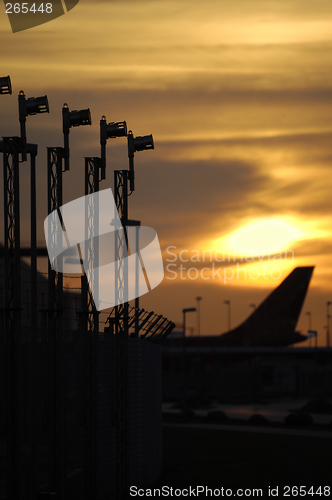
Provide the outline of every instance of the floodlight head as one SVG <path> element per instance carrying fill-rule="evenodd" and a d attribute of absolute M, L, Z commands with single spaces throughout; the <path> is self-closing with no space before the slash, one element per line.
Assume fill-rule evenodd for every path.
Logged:
<path fill-rule="evenodd" d="M 10 76 L 9 75 L 5 77 L 0 77 L 0 94 L 12 94 L 12 89 Z"/>
<path fill-rule="evenodd" d="M 106 117 L 107 116 L 103 115 L 100 121 L 100 134 L 101 156 L 101 180 L 105 179 L 106 173 L 106 143 L 108 138 L 125 137 L 127 136 L 127 125 L 125 121 L 119 122 L 111 122 L 107 124 Z"/>
<path fill-rule="evenodd" d="M 133 193 L 134 189 L 134 153 L 137 151 L 141 151 L 150 149 L 154 149 L 154 144 L 152 135 L 134 137 L 132 131 L 130 130 L 127 136 L 128 147 L 129 167 L 129 172 L 130 188 Z"/>
<path fill-rule="evenodd" d="M 33 97 L 26 99 L 23 89 L 18 94 L 19 108 L 19 117 L 21 132 L 22 161 L 26 161 L 27 157 L 26 146 L 27 142 L 25 125 L 27 116 L 29 116 L 44 113 L 49 113 L 49 108 L 48 99 L 46 95 L 37 98 Z"/>
<path fill-rule="evenodd" d="M 108 138 L 124 137 L 127 136 L 127 125 L 125 121 L 119 122 L 111 122 L 107 124 L 106 117 L 107 116 L 103 115 L 100 121 L 100 144 L 105 145 Z"/>
<path fill-rule="evenodd" d="M 134 145 L 135 151 L 141 151 L 150 149 L 154 149 L 154 144 L 152 134 L 145 136 L 139 136 L 134 138 Z"/>
<path fill-rule="evenodd" d="M 91 119 L 90 108 L 78 111 L 77 110 L 73 111 L 70 112 L 70 127 L 75 127 L 83 125 L 91 125 Z"/>
<path fill-rule="evenodd" d="M 27 115 L 33 115 L 45 113 L 49 113 L 49 107 L 48 100 L 47 95 L 35 98 L 28 98 L 26 101 L 26 109 Z"/>
<path fill-rule="evenodd" d="M 65 171 L 69 170 L 69 132 L 71 127 L 77 127 L 81 125 L 91 125 L 91 116 L 89 108 L 80 111 L 74 110 L 75 111 L 70 111 L 67 103 L 64 103 L 62 110 L 63 123 L 64 145 L 64 153 L 65 167 Z"/>
<path fill-rule="evenodd" d="M 25 95 L 23 90 L 21 90 L 18 97 L 19 103 L 19 114 L 20 122 L 25 121 L 27 116 L 29 116 L 49 112 L 49 107 L 47 95 L 35 98 L 33 97 L 26 99 Z"/>
<path fill-rule="evenodd" d="M 107 132 L 107 138 L 126 137 L 127 135 L 127 126 L 125 121 L 123 122 L 112 122 L 108 124 L 107 124 L 106 128 Z"/>
<path fill-rule="evenodd" d="M 76 110 L 70 111 L 67 103 L 65 103 L 62 108 L 63 122 L 63 134 L 69 134 L 69 129 L 72 127 L 76 127 L 82 125 L 91 125 L 91 119 L 90 108 L 78 111 Z"/>
<path fill-rule="evenodd" d="M 141 151 L 150 149 L 154 149 L 154 144 L 152 135 L 134 137 L 132 131 L 130 130 L 128 134 L 128 153 L 129 157 L 133 156 L 136 151 Z"/>

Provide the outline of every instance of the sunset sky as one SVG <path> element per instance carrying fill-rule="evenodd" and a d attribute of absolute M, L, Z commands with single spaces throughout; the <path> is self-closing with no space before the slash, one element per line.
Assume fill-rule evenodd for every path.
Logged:
<path fill-rule="evenodd" d="M 182 319 L 182 308 L 196 306 L 195 297 L 201 296 L 201 334 L 216 334 L 227 330 L 227 310 L 224 300 L 231 300 L 232 326 L 236 326 L 252 312 L 251 304 L 257 304 L 298 265 L 316 266 L 297 329 L 308 330 L 308 311 L 312 312 L 312 327 L 319 331 L 318 344 L 325 345 L 326 301 L 332 300 L 332 173 L 332 6 L 330 1 L 285 0 L 271 1 L 239 0 L 235 2 L 215 0 L 103 1 L 80 0 L 79 4 L 64 16 L 38 27 L 13 34 L 2 2 L 0 8 L 1 76 L 11 75 L 13 96 L 1 96 L 1 136 L 19 135 L 17 95 L 22 88 L 27 97 L 48 94 L 51 114 L 27 118 L 28 140 L 39 144 L 38 167 L 38 241 L 43 244 L 43 221 L 47 214 L 46 195 L 46 146 L 62 146 L 61 107 L 66 101 L 71 109 L 90 108 L 93 124 L 70 132 L 71 170 L 64 174 L 64 203 L 84 195 L 84 156 L 99 156 L 99 119 L 105 114 L 108 122 L 125 120 L 136 136 L 153 133 L 156 149 L 135 155 L 136 191 L 130 199 L 130 217 L 157 230 L 164 256 L 165 278 L 161 285 L 141 299 L 141 305 L 180 323 Z M 127 168 L 126 140 L 112 138 L 107 145 L 107 180 L 101 184 L 101 189 L 112 187 L 114 169 Z M 29 207 L 29 167 L 21 164 L 22 207 Z M 22 208 L 22 243 L 29 243 L 29 210 Z M 196 327 L 196 318 L 194 314 L 187 317 L 189 326 Z"/>

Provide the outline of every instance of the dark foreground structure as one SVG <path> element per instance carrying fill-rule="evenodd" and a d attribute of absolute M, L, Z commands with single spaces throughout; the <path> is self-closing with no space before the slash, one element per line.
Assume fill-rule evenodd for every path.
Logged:
<path fill-rule="evenodd" d="M 45 248 L 37 248 L 37 215 L 36 160 L 39 145 L 27 142 L 26 121 L 29 116 L 49 112 L 48 96 L 26 98 L 23 90 L 18 94 L 20 136 L 4 136 L 0 142 L 3 163 L 4 239 L 0 254 L 0 394 L 1 402 L 0 425 L 0 500 L 30 500 L 50 498 L 60 500 L 102 500 L 113 496 L 120 500 L 126 498 L 131 483 L 144 484 L 155 479 L 161 468 L 161 394 L 159 342 L 175 327 L 168 319 L 139 308 L 139 296 L 158 285 L 163 275 L 161 268 L 154 277 L 154 260 L 149 252 L 148 263 L 143 258 L 141 221 L 129 219 L 128 198 L 135 190 L 134 156 L 136 152 L 155 149 L 152 135 L 134 136 L 124 121 L 107 123 L 105 114 L 100 121 L 100 157 L 84 157 L 84 205 L 64 221 L 63 187 L 64 175 L 70 168 L 69 129 L 92 124 L 90 109 L 70 110 L 66 102 L 62 108 L 63 146 L 47 147 L 47 214 L 45 236 L 49 257 L 47 274 L 37 274 L 37 257 L 45 256 Z M 107 205 L 100 202 L 100 184 L 106 177 L 106 145 L 108 138 L 127 138 L 129 169 L 114 170 L 114 187 L 102 193 Z M 26 226 L 30 209 L 30 247 L 21 252 L 21 210 L 20 181 L 21 163 L 30 162 L 30 206 L 23 205 L 25 216 L 22 221 Z M 70 240 L 68 232 L 71 216 L 80 218 L 74 221 L 74 233 L 79 225 L 82 231 L 78 240 Z M 9 76 L 0 78 L 0 94 L 12 94 L 11 80 Z M 159 269 L 163 266 L 157 235 L 154 239 Z M 103 297 L 99 296 L 101 274 L 108 286 Z M 149 279 L 146 288 L 142 286 L 142 261 Z M 99 237 L 114 232 L 112 241 L 99 242 Z M 112 272 L 105 277 L 105 265 L 112 263 Z M 107 230 L 101 231 L 100 221 L 105 216 Z M 30 257 L 28 267 L 21 259 L 22 255 Z M 129 266 L 129 254 L 135 265 Z M 105 262 L 102 257 L 104 250 L 107 257 Z M 134 268 L 130 278 L 128 268 Z M 68 276 L 65 272 L 77 274 Z"/>
<path fill-rule="evenodd" d="M 53 338 L 48 327 L 49 312 L 47 306 L 48 280 L 43 274 L 38 274 L 38 329 L 31 329 L 31 267 L 21 260 L 21 328 L 16 340 L 14 354 L 20 365 L 15 366 L 7 361 L 13 344 L 6 333 L 6 312 L 2 302 L 0 315 L 1 355 L 0 395 L 1 399 L 0 429 L 0 500 L 25 499 L 48 499 L 75 500 L 121 498 L 118 492 L 119 461 L 117 439 L 118 391 L 117 368 L 117 353 L 114 310 L 102 312 L 99 319 L 99 331 L 93 363 L 94 375 L 90 374 L 91 366 L 90 334 L 84 327 L 86 314 L 82 309 L 82 295 L 64 290 L 64 326 L 60 337 Z M 125 432 L 125 462 L 126 470 L 122 472 L 128 484 L 142 486 L 152 483 L 162 471 L 162 444 L 161 405 L 162 401 L 161 360 L 161 341 L 168 328 L 175 326 L 165 318 L 140 308 L 138 313 L 139 337 L 134 337 L 136 317 L 132 306 L 129 311 L 128 365 Z M 14 480 L 11 470 L 19 462 L 20 471 L 14 470 L 16 476 L 21 478 L 20 496 L 16 496 Z M 14 392 L 10 390 L 14 383 L 13 376 L 18 371 L 21 383 Z M 4 289 L 3 272 L 0 276 L 0 290 Z M 5 262 L 0 259 L 2 273 Z M 91 493 L 91 484 L 97 494 Z M 62 494 L 56 493 L 61 485 Z"/>
<path fill-rule="evenodd" d="M 79 330 L 64 330 L 62 341 L 62 359 L 63 383 L 62 394 L 51 394 L 47 333 L 40 330 L 36 333 L 25 330 L 21 337 L 22 381 L 22 397 L 20 401 L 22 418 L 21 439 L 22 457 L 23 499 L 35 499 L 37 492 L 44 494 L 39 498 L 60 498 L 52 494 L 60 478 L 56 477 L 58 453 L 63 456 L 63 486 L 66 499 L 84 499 L 89 461 L 94 460 L 98 490 L 98 500 L 116 498 L 116 419 L 115 336 L 111 330 L 99 333 L 98 346 L 98 388 L 96 413 L 98 424 L 95 430 L 97 456 L 92 457 L 88 437 L 88 428 L 91 417 L 87 400 L 85 339 Z M 145 485 L 155 480 L 161 472 L 162 460 L 161 423 L 161 393 L 160 346 L 144 339 L 130 337 L 128 347 L 129 363 L 128 386 L 128 467 L 130 484 Z M 6 428 L 10 423 L 6 404 L 6 379 L 4 351 L 2 344 L 1 405 L 1 468 L 0 499 L 10 499 L 6 492 L 10 485 L 11 477 L 7 475 L 7 464 L 11 451 L 6 445 Z M 62 406 L 61 420 L 55 421 L 59 411 L 52 412 L 54 404 Z M 58 449 L 57 434 L 60 426 L 62 434 L 62 448 Z"/>

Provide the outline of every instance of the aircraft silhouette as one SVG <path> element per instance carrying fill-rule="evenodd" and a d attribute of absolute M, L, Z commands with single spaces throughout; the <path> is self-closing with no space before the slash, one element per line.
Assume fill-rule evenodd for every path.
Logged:
<path fill-rule="evenodd" d="M 296 267 L 286 278 L 259 306 L 242 324 L 228 332 L 220 335 L 195 337 L 186 337 L 185 341 L 186 347 L 223 347 L 232 346 L 236 347 L 275 346 L 286 346 L 307 340 L 311 335 L 305 335 L 295 330 L 313 271 L 314 266 L 309 267 Z M 183 344 L 183 339 L 179 338 L 175 339 L 170 337 L 165 343 L 166 346 L 172 344 L 173 346 Z"/>

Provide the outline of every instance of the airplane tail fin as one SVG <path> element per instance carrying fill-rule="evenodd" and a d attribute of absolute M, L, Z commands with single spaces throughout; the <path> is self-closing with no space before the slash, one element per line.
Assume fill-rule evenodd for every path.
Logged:
<path fill-rule="evenodd" d="M 275 342 L 279 336 L 280 344 L 291 344 L 301 339 L 295 340 L 294 334 L 296 334 L 295 329 L 303 304 L 307 291 L 314 267 L 296 267 L 286 278 L 259 306 L 241 325 L 229 333 L 234 337 L 238 337 L 241 344 L 254 345 L 269 345 L 269 338 Z M 289 340 L 294 337 L 293 341 Z M 301 340 L 305 340 L 304 336 Z"/>

